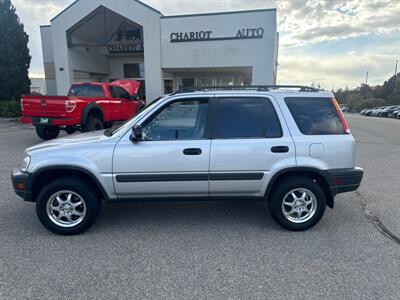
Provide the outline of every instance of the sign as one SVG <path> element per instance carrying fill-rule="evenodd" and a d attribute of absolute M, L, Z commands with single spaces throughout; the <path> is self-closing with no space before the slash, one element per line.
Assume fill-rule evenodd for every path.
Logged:
<path fill-rule="evenodd" d="M 144 51 L 143 47 L 142 28 L 134 28 L 136 29 L 125 30 L 119 29 L 113 37 L 112 41 L 110 41 L 107 47 L 109 54 L 116 54 L 139 53 L 143 53 Z"/>
<path fill-rule="evenodd" d="M 108 50 L 109 54 L 114 54 L 133 53 L 140 53 L 144 52 L 143 45 L 141 44 L 115 44 L 111 45 L 108 45 Z"/>
<path fill-rule="evenodd" d="M 212 37 L 212 31 L 206 31 L 184 32 L 172 32 L 170 35 L 170 42 L 184 42 L 207 41 L 229 40 L 252 39 L 262 39 L 264 34 L 264 30 L 261 26 L 257 28 L 243 28 L 238 30 L 235 36 L 225 37 Z"/>

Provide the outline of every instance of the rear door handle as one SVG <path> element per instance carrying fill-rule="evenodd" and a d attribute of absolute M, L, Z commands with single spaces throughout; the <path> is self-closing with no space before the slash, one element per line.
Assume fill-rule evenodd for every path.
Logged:
<path fill-rule="evenodd" d="M 285 153 L 289 151 L 289 147 L 287 146 L 275 146 L 271 148 L 271 152 L 276 153 Z"/>
<path fill-rule="evenodd" d="M 183 152 L 184 155 L 200 155 L 202 152 L 203 151 L 199 148 L 186 148 L 188 149 L 184 149 Z"/>

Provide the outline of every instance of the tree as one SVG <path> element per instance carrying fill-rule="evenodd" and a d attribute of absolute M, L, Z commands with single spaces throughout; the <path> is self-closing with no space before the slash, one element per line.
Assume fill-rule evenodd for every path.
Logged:
<path fill-rule="evenodd" d="M 10 0 L 0 0 L 0 100 L 19 100 L 22 94 L 26 94 L 30 92 L 30 80 L 28 74 L 31 58 L 27 44 L 28 44 L 29 37 L 24 30 L 24 26 L 20 21 L 16 13 L 15 9 Z"/>
<path fill-rule="evenodd" d="M 390 98 L 391 102 L 391 103 L 396 104 L 400 104 L 400 76 L 396 76 L 395 82 L 395 86 L 393 92 L 393 93 Z"/>

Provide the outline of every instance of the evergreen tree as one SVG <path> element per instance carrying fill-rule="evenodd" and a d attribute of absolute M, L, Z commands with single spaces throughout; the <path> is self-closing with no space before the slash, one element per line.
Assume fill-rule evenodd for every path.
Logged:
<path fill-rule="evenodd" d="M 30 91 L 30 80 L 28 74 L 31 58 L 29 54 L 29 50 L 27 45 L 29 37 L 24 30 L 24 26 L 20 21 L 16 13 L 15 9 L 10 0 L 0 0 L 0 100 L 19 100 L 22 94 L 28 94 Z"/>

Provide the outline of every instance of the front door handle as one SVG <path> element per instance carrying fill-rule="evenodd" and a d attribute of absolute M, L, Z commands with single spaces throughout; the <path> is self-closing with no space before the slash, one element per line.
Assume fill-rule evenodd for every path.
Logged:
<path fill-rule="evenodd" d="M 271 152 L 276 153 L 285 153 L 289 151 L 289 147 L 287 146 L 275 146 L 271 148 Z"/>
<path fill-rule="evenodd" d="M 186 148 L 188 149 L 184 149 L 183 152 L 184 155 L 200 155 L 202 152 L 203 151 L 199 148 Z"/>

